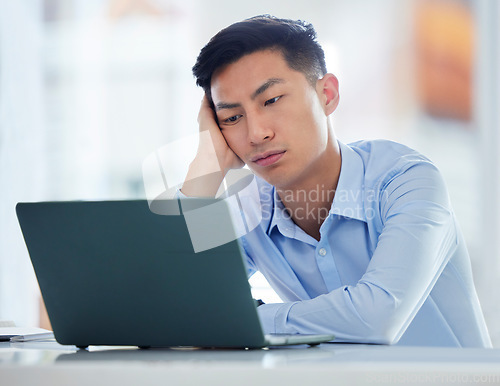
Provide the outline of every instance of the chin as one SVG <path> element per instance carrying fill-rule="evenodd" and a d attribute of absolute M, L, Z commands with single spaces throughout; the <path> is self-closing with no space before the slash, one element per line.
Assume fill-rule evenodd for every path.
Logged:
<path fill-rule="evenodd" d="M 280 190 L 285 189 L 285 187 L 289 185 L 287 180 L 283 175 L 267 175 L 257 174 L 257 175 L 268 183 Z"/>
<path fill-rule="evenodd" d="M 272 185 L 274 185 L 272 176 L 270 174 L 272 173 L 261 173 L 253 168 L 250 168 L 250 169 L 256 176 Z"/>
<path fill-rule="evenodd" d="M 279 168 L 277 164 L 276 167 L 271 166 L 263 169 L 257 170 L 254 168 L 249 167 L 252 172 L 257 176 L 278 189 L 286 189 L 286 187 L 291 185 L 293 178 L 291 178 L 290 173 L 286 173 L 282 165 L 281 164 Z"/>

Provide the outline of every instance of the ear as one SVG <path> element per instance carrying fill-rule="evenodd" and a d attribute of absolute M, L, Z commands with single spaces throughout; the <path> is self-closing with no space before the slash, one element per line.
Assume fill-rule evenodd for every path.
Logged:
<path fill-rule="evenodd" d="M 316 90 L 321 101 L 325 112 L 327 116 L 333 113 L 336 109 L 339 103 L 339 83 L 337 78 L 331 73 L 327 73 L 323 78 L 319 79 L 316 86 Z"/>

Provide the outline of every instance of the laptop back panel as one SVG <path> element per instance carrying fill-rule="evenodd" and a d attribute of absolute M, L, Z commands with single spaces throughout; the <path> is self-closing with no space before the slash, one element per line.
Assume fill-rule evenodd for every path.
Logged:
<path fill-rule="evenodd" d="M 97 345 L 240 347 L 261 347 L 266 344 L 247 280 L 246 271 L 238 242 L 234 241 L 206 251 L 194 253 L 183 215 L 167 216 L 153 214 L 149 209 L 147 201 L 132 201 L 19 203 L 16 210 L 56 339 L 60 343 L 80 346 Z"/>

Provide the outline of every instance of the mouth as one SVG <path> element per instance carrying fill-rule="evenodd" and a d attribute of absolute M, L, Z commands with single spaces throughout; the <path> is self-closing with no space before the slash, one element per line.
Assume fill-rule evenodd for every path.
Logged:
<path fill-rule="evenodd" d="M 286 151 L 284 150 L 276 150 L 274 151 L 270 151 L 263 153 L 257 155 L 251 158 L 251 161 L 262 167 L 271 165 L 275 163 L 280 159 L 282 158 Z"/>

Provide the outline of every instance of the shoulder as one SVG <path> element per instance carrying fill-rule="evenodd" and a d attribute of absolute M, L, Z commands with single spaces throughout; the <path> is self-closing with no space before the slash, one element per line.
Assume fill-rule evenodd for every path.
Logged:
<path fill-rule="evenodd" d="M 383 186 L 396 177 L 401 175 L 411 170 L 432 171 L 439 174 L 437 168 L 431 160 L 416 150 L 405 145 L 394 141 L 378 139 L 379 140 L 366 140 L 354 142 L 347 145 L 351 149 L 361 158 L 364 167 L 365 185 L 370 186 Z"/>
<path fill-rule="evenodd" d="M 381 139 L 375 140 L 365 140 L 353 142 L 347 145 L 358 154 L 363 159 L 365 164 L 376 163 L 374 164 L 385 163 L 392 164 L 404 162 L 417 162 L 421 161 L 432 162 L 427 158 L 416 150 L 409 147 L 403 144 L 393 141 Z"/>

